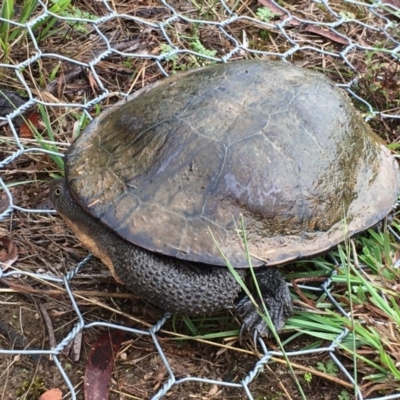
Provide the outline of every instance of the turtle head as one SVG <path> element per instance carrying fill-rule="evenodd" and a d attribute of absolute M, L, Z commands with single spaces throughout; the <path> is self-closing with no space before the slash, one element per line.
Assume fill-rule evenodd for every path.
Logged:
<path fill-rule="evenodd" d="M 127 245 L 100 222 L 85 212 L 75 200 L 72 195 L 65 179 L 55 179 L 50 184 L 50 188 L 49 197 L 52 204 L 59 214 L 81 241 L 85 247 L 91 251 L 95 256 L 99 258 L 107 265 L 115 279 L 120 283 L 123 283 L 114 270 L 114 266 L 109 251 L 116 249 L 123 254 L 126 250 Z"/>
<path fill-rule="evenodd" d="M 87 215 L 81 208 L 72 196 L 65 179 L 54 179 L 50 184 L 50 188 L 49 197 L 51 202 L 56 210 L 69 225 L 76 223 L 85 219 Z"/>

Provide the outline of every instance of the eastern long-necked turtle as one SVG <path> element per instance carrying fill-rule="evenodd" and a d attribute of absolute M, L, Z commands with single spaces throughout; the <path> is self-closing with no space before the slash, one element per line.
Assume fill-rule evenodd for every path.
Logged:
<path fill-rule="evenodd" d="M 289 293 L 281 274 L 273 266 L 328 250 L 349 236 L 373 226 L 390 212 L 399 192 L 399 169 L 390 152 L 359 115 L 345 94 L 323 75 L 282 62 L 262 61 L 239 61 L 186 72 L 167 78 L 100 116 L 76 139 L 67 152 L 65 160 L 65 179 L 51 183 L 51 199 L 56 209 L 84 244 L 108 266 L 117 280 L 164 310 L 189 315 L 207 314 L 234 305 L 241 288 L 230 272 L 215 242 L 243 279 L 249 271 L 239 227 L 242 215 L 251 258 L 260 287 L 276 328 L 280 329 L 292 309 Z M 265 334 L 265 325 L 247 298 L 237 305 L 247 328 Z"/>

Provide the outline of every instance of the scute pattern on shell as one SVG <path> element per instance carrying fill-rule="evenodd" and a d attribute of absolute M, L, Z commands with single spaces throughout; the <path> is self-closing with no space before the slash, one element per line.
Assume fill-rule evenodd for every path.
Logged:
<path fill-rule="evenodd" d="M 344 239 L 346 233 L 351 235 L 378 223 L 390 210 L 400 189 L 398 165 L 385 146 L 358 114 L 345 94 L 321 74 L 280 62 L 264 61 L 242 61 L 218 65 L 169 77 L 138 95 L 103 114 L 89 125 L 85 132 L 73 143 L 66 155 L 66 170 L 69 186 L 74 197 L 83 208 L 128 241 L 152 251 L 179 258 L 208 264 L 225 265 L 224 261 L 210 234 L 212 232 L 224 253 L 235 267 L 246 267 L 247 263 L 238 229 L 242 214 L 254 265 L 276 264 L 325 251 Z"/>

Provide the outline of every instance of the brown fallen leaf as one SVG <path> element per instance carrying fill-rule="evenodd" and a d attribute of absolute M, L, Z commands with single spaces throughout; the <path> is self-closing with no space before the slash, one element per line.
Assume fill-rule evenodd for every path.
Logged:
<path fill-rule="evenodd" d="M 41 124 L 41 115 L 38 113 L 33 112 L 26 117 L 24 119 L 21 125 L 19 131 L 21 139 L 22 138 L 34 138 L 32 126 L 36 128 L 38 128 Z"/>
<path fill-rule="evenodd" d="M 0 244 L 5 247 L 1 249 L 0 250 L 0 266 L 4 272 L 5 271 L 18 259 L 18 249 L 14 242 L 10 239 L 6 237 L 0 237 Z"/>
<path fill-rule="evenodd" d="M 208 392 L 208 396 L 212 398 L 212 397 L 216 396 L 219 390 L 219 388 L 217 384 L 212 384 L 210 387 L 209 391 Z"/>
<path fill-rule="evenodd" d="M 351 41 L 347 39 L 334 32 L 327 29 L 322 29 L 313 25 L 308 25 L 305 27 L 305 31 L 313 33 L 326 38 L 327 39 L 331 40 L 333 42 L 344 45 L 349 45 Z"/>
<path fill-rule="evenodd" d="M 306 24 L 296 20 L 297 19 L 292 19 L 289 24 L 287 22 L 286 27 L 290 27 L 299 26 L 303 32 L 304 31 L 309 32 L 323 37 L 333 42 L 344 45 L 349 45 L 349 40 L 330 30 L 321 28 L 311 24 Z M 263 5 L 265 7 L 269 8 L 275 15 L 280 16 L 287 16 L 287 14 L 278 7 L 270 0 L 258 0 L 259 4 Z"/>
<path fill-rule="evenodd" d="M 100 336 L 97 341 L 91 349 L 86 366 L 84 381 L 85 400 L 108 400 L 109 398 L 108 393 L 116 356 L 120 346 L 127 334 L 126 331 L 111 329 Z"/>
<path fill-rule="evenodd" d="M 51 389 L 42 394 L 39 398 L 39 400 L 62 400 L 62 393 L 60 389 L 56 388 L 52 389 Z"/>

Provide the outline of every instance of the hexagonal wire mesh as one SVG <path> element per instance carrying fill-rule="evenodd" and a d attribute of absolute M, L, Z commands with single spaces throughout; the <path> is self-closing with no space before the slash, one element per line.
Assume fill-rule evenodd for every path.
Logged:
<path fill-rule="evenodd" d="M 45 209 L 28 209 L 18 206 L 7 183 L 6 167 L 25 154 L 58 154 L 38 144 L 36 139 L 22 139 L 18 133 L 19 117 L 37 103 L 49 107 L 81 109 L 90 117 L 88 110 L 113 95 L 99 69 L 108 67 L 106 61 L 112 57 L 118 57 L 130 68 L 129 64 L 133 59 L 139 66 L 152 62 L 163 75 L 167 75 L 164 68 L 166 62 L 173 62 L 175 71 L 183 68 L 178 61 L 183 56 L 193 61 L 193 66 L 201 65 L 203 61 L 224 62 L 250 54 L 291 61 L 305 57 L 320 57 L 322 68 L 331 59 L 341 60 L 346 69 L 358 77 L 361 69 L 356 55 L 362 53 L 367 58 L 376 52 L 384 52 L 389 62 L 399 62 L 400 43 L 393 14 L 399 12 L 391 2 L 383 6 L 379 1 L 365 3 L 357 1 L 331 2 L 327 0 L 305 2 L 311 13 L 307 14 L 294 5 L 286 8 L 271 0 L 260 1 L 258 7 L 265 6 L 270 10 L 264 15 L 249 12 L 248 3 L 216 1 L 208 9 L 204 4 L 192 14 L 188 2 L 186 10 L 180 3 L 163 1 L 145 7 L 120 5 L 104 0 L 92 2 L 92 13 L 80 13 L 77 6 L 74 15 L 63 13 L 53 5 L 39 1 L 37 9 L 25 20 L 0 18 L 1 21 L 25 35 L 31 46 L 21 61 L 4 63 L 0 65 L 28 96 L 25 101 L 14 100 L 15 109 L 0 119 L 3 124 L 7 124 L 12 134 L 10 141 L 13 149 L 1 162 L 0 183 L 3 191 L 1 219 L 7 232 L 13 211 L 24 213 L 48 213 Z M 14 268 L 5 272 L 0 269 L 0 278 L 4 279 L 16 276 L 30 276 L 43 281 L 60 283 L 65 286 L 76 316 L 76 322 L 72 330 L 50 350 L 18 350 L 0 349 L 0 354 L 9 355 L 36 354 L 51 355 L 70 391 L 70 397 L 75 400 L 76 392 L 60 359 L 60 354 L 66 346 L 81 330 L 99 326 L 123 329 L 135 335 L 146 335 L 151 337 L 168 373 L 168 378 L 152 398 L 159 399 L 169 392 L 171 387 L 188 381 L 195 381 L 222 386 L 241 388 L 249 399 L 254 399 L 248 386 L 272 356 L 282 357 L 282 353 L 269 350 L 261 339 L 260 344 L 264 355 L 242 381 L 235 383 L 191 376 L 178 379 L 157 337 L 157 333 L 166 321 L 167 315 L 148 330 L 139 330 L 101 322 L 88 323 L 81 312 L 70 286 L 71 279 L 87 264 L 90 256 L 79 263 L 74 270 L 64 276 L 57 277 L 44 272 L 31 273 Z M 44 90 L 40 90 L 27 77 L 27 70 L 41 68 L 51 60 L 68 67 L 62 79 L 68 83 L 85 69 L 97 90 L 93 98 L 81 104 L 60 102 L 57 95 L 59 80 L 54 77 Z M 47 26 L 55 27 L 62 22 L 72 29 L 90 32 L 90 47 L 77 52 L 68 51 L 53 53 L 43 39 Z M 324 352 L 328 353 L 350 382 L 354 384 L 354 378 L 335 354 L 335 349 L 349 332 L 345 328 L 329 347 L 287 353 L 287 357 Z M 370 117 L 378 114 L 381 119 L 390 118 L 400 119 L 399 115 L 381 112 L 351 90 L 357 82 L 356 77 L 339 85 L 367 107 Z M 125 35 L 120 31 L 111 32 L 107 29 L 109 21 L 135 27 L 137 35 Z M 344 316 L 349 317 L 330 293 L 330 279 L 318 288 L 308 288 L 323 292 Z M 197 39 L 190 42 L 175 40 L 191 29 L 202 32 L 202 43 Z M 268 46 L 249 36 L 254 28 L 263 34 Z M 209 51 L 202 44 L 207 42 L 217 50 Z M 353 28 L 358 27 L 362 35 L 352 35 Z M 400 398 L 400 394 L 380 398 L 387 399 Z M 120 91 L 123 95 L 130 90 L 126 85 Z M 68 43 L 70 33 L 66 31 L 64 40 Z M 16 14 L 24 12 L 16 7 Z M 155 34 L 159 42 L 152 41 Z M 358 399 L 364 398 L 359 391 Z M 210 12 L 202 13 L 206 9 Z"/>

